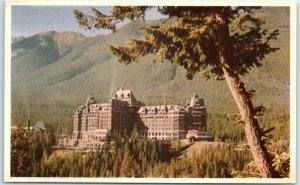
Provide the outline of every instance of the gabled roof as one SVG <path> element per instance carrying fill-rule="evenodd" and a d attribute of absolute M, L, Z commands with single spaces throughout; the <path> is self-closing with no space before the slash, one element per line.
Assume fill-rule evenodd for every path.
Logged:
<path fill-rule="evenodd" d="M 140 106 L 143 104 L 139 101 L 137 101 L 134 95 L 131 90 L 127 89 L 128 90 L 125 90 L 121 88 L 122 89 L 117 90 L 113 96 L 112 99 L 115 99 L 128 102 L 130 106 L 131 105 L 136 105 Z"/>
<path fill-rule="evenodd" d="M 32 127 L 33 129 L 37 131 L 44 130 L 46 129 L 44 125 L 43 121 L 37 121 L 35 125 L 35 126 Z"/>
<path fill-rule="evenodd" d="M 89 106 L 91 104 L 95 104 L 96 103 L 95 98 L 92 94 L 90 94 L 87 99 L 86 102 L 86 106 Z"/>

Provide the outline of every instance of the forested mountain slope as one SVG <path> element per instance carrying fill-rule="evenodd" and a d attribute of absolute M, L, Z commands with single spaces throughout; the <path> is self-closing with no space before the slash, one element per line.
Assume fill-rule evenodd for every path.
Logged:
<path fill-rule="evenodd" d="M 73 110 L 79 105 L 84 103 L 89 93 L 93 93 L 97 102 L 108 102 L 114 91 L 121 87 L 132 90 L 137 99 L 149 105 L 162 104 L 164 93 L 166 97 L 166 104 L 184 104 L 186 100 L 192 96 L 193 92 L 198 93 L 200 97 L 204 99 L 208 108 L 207 112 L 211 115 L 233 113 L 237 112 L 236 106 L 225 82 L 213 80 L 206 80 L 199 75 L 195 76 L 193 80 L 187 80 L 183 69 L 167 62 L 161 63 L 153 63 L 153 56 L 144 57 L 138 62 L 128 65 L 118 63 L 108 50 L 107 44 L 116 45 L 123 45 L 132 38 L 140 38 L 139 26 L 160 25 L 164 20 L 155 20 L 153 21 L 134 21 L 122 27 L 115 33 L 93 37 L 88 37 L 72 32 L 45 32 L 26 38 L 18 39 L 14 38 L 12 45 L 12 91 L 13 125 L 22 122 L 28 118 L 35 120 L 42 119 L 46 120 L 50 117 L 55 120 L 62 120 L 71 125 Z M 262 104 L 268 108 L 271 113 L 289 111 L 290 64 L 289 21 L 289 10 L 285 8 L 267 8 L 257 11 L 258 15 L 265 19 L 267 28 L 279 29 L 279 39 L 271 44 L 281 49 L 264 59 L 262 67 L 251 71 L 247 76 L 243 77 L 246 83 L 246 88 L 257 90 L 253 101 L 257 105 Z M 36 115 L 40 110 L 43 116 Z"/>

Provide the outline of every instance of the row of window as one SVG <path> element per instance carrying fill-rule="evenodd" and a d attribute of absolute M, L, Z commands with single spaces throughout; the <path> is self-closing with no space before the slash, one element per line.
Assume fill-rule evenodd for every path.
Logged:
<path fill-rule="evenodd" d="M 170 122 L 177 121 L 180 119 L 142 119 L 142 121 L 147 122 Z"/>
<path fill-rule="evenodd" d="M 172 122 L 174 123 L 163 123 L 165 124 L 161 123 L 141 123 L 139 124 L 144 125 L 150 127 L 169 127 L 181 125 L 179 122 L 179 125 L 176 121 L 176 123 Z"/>
<path fill-rule="evenodd" d="M 147 132 L 149 133 L 145 132 L 146 133 L 141 132 L 140 135 L 143 136 L 173 136 L 171 135 L 176 136 L 177 136 L 177 133 L 173 133 L 173 134 L 169 132 Z"/>
<path fill-rule="evenodd" d="M 140 114 L 142 118 L 143 120 L 143 118 L 146 119 L 178 119 L 180 117 L 186 117 L 183 115 L 174 115 L 160 116 L 142 116 L 142 114 Z"/>
<path fill-rule="evenodd" d="M 153 137 L 148 138 L 154 140 L 160 139 L 158 140 L 176 140 L 179 138 L 175 137 L 163 137 L 161 138 Z"/>
<path fill-rule="evenodd" d="M 178 130 L 178 127 L 172 127 L 162 128 L 152 127 L 147 128 L 150 130 L 163 130 L 161 131 L 168 130 Z"/>

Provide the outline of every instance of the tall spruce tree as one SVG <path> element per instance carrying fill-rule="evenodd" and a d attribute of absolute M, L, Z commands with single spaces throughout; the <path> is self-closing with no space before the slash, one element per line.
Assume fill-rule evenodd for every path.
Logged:
<path fill-rule="evenodd" d="M 31 176 L 33 171 L 33 166 L 34 160 L 32 156 L 32 148 L 30 147 L 32 143 L 32 133 L 21 126 L 18 126 L 16 130 L 12 130 L 11 137 L 11 176 L 22 177 Z"/>
<path fill-rule="evenodd" d="M 200 7 L 170 6 L 151 7 L 145 6 L 116 6 L 112 8 L 110 15 L 106 15 L 92 7 L 93 15 L 86 15 L 78 10 L 74 10 L 75 17 L 80 26 L 90 29 L 94 28 L 99 29 L 108 29 L 116 31 L 116 24 L 127 19 L 144 19 L 146 10 L 153 8 L 157 8 L 158 12 L 169 17 L 170 20 L 157 26 L 145 27 L 140 28 L 143 38 L 139 39 L 131 39 L 126 46 L 117 47 L 109 45 L 109 49 L 118 58 L 119 62 L 129 64 L 141 57 L 150 54 L 157 56 L 157 60 L 165 61 L 169 61 L 183 67 L 186 70 L 188 79 L 192 79 L 194 74 L 200 73 L 207 79 L 213 78 L 226 81 L 231 92 L 238 107 L 242 123 L 244 126 L 247 140 L 256 163 L 260 170 L 262 177 L 278 177 L 272 165 L 272 160 L 261 138 L 263 134 L 260 129 L 256 115 L 260 109 L 253 106 L 251 99 L 252 91 L 247 91 L 240 77 L 247 74 L 252 68 L 261 66 L 262 59 L 268 54 L 277 50 L 270 46 L 270 41 L 277 38 L 278 30 L 269 31 L 262 28 L 263 20 L 256 16 L 253 11 L 259 7 L 210 7 L 198 6 Z"/>

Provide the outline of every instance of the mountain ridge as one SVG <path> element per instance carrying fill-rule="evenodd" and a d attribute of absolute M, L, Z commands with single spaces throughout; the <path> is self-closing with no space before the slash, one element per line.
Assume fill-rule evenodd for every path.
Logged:
<path fill-rule="evenodd" d="M 50 32 L 41 33 L 12 43 L 12 92 L 13 102 L 29 102 L 45 104 L 65 104 L 74 107 L 84 102 L 88 94 L 92 92 L 99 102 L 107 102 L 114 91 L 121 87 L 132 89 L 138 99 L 150 105 L 161 104 L 165 93 L 167 103 L 183 104 L 195 91 L 205 100 L 209 109 L 216 112 L 227 107 L 231 111 L 237 110 L 226 83 L 212 80 L 206 81 L 197 74 L 192 81 L 186 79 L 184 69 L 168 62 L 158 63 L 152 63 L 154 58 L 150 55 L 142 58 L 137 62 L 127 65 L 119 64 L 106 48 L 108 44 L 120 46 L 132 38 L 137 38 L 141 36 L 138 27 L 160 24 L 163 20 L 156 20 L 152 21 L 134 21 L 121 27 L 116 33 L 91 37 L 87 37 L 79 33 L 69 32 L 70 33 Z M 251 71 L 249 75 L 242 77 L 246 84 L 247 89 L 256 89 L 257 95 L 254 99 L 255 104 L 265 104 L 270 107 L 283 104 L 288 106 L 289 90 L 289 26 L 281 26 L 287 24 L 286 17 L 290 16 L 285 12 L 285 17 L 275 20 L 271 13 L 262 11 L 257 13 L 265 16 L 267 22 L 271 22 L 273 27 L 280 29 L 280 35 L 278 40 L 271 43 L 277 47 L 281 47 L 279 51 L 266 57 L 263 62 L 263 67 Z"/>

